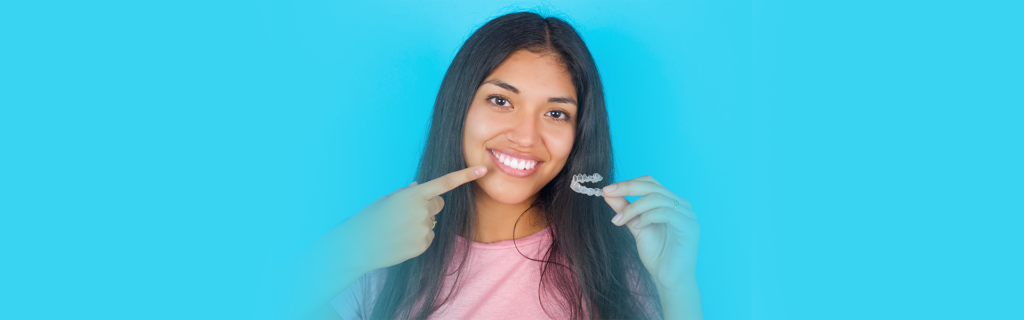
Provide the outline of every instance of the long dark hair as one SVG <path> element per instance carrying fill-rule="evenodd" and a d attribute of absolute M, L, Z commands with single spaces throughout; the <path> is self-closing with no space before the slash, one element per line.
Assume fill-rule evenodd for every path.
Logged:
<path fill-rule="evenodd" d="M 444 77 L 435 102 L 431 125 L 416 179 L 421 183 L 467 167 L 463 154 L 463 130 L 468 109 L 480 84 L 511 54 L 520 49 L 555 55 L 565 65 L 572 77 L 578 99 L 578 117 L 575 140 L 567 162 L 560 173 L 540 191 L 534 206 L 542 210 L 554 241 L 541 260 L 541 294 L 556 301 L 557 306 L 541 305 L 547 310 L 554 307 L 564 310 L 575 320 L 587 315 L 595 319 L 662 318 L 660 301 L 650 275 L 640 262 L 635 240 L 626 228 L 615 226 L 609 222 L 615 213 L 601 198 L 578 194 L 568 189 L 573 175 L 579 173 L 600 173 L 609 182 L 614 181 L 610 133 L 601 82 L 596 65 L 586 45 L 573 27 L 562 20 L 552 17 L 545 18 L 533 12 L 519 12 L 501 16 L 488 22 L 473 33 L 459 50 Z M 469 243 L 455 241 L 460 234 L 473 239 L 476 218 L 473 191 L 470 184 L 464 184 L 443 195 L 445 206 L 436 217 L 435 238 L 429 248 L 421 255 L 385 269 L 384 281 L 371 312 L 372 319 L 425 319 L 457 293 L 462 273 L 448 274 L 449 266 L 456 263 L 460 272 L 469 254 Z M 442 292 L 446 276 L 456 276 L 453 291 Z"/>

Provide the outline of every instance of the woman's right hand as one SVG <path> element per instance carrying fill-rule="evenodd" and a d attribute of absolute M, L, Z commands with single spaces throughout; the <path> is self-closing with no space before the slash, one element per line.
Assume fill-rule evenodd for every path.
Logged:
<path fill-rule="evenodd" d="M 444 201 L 441 195 L 459 186 L 482 177 L 488 170 L 483 166 L 475 166 L 451 173 L 422 184 L 412 183 L 378 199 L 364 208 L 344 223 L 347 229 L 360 233 L 355 239 L 361 239 L 362 243 L 355 244 L 350 247 L 357 251 L 353 258 L 358 257 L 365 271 L 392 266 L 417 256 L 426 251 L 434 238 L 433 225 L 433 216 L 440 212 L 444 205 Z"/>

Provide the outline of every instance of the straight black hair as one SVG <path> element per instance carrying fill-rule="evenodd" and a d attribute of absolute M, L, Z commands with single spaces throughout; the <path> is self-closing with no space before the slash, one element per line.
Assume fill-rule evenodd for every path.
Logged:
<path fill-rule="evenodd" d="M 553 241 L 541 261 L 540 295 L 557 302 L 555 306 L 541 304 L 546 312 L 558 307 L 574 319 L 582 319 L 588 315 L 591 319 L 663 318 L 662 308 L 653 280 L 640 260 L 634 238 L 625 227 L 617 227 L 608 221 L 616 214 L 601 198 L 577 194 L 569 189 L 572 175 L 579 173 L 599 173 L 610 182 L 614 181 L 610 133 L 602 86 L 596 65 L 586 45 L 573 27 L 562 20 L 529 12 L 505 14 L 488 22 L 469 37 L 454 58 L 444 77 L 435 101 L 429 133 L 415 180 L 421 183 L 467 167 L 463 154 L 463 131 L 469 107 L 481 83 L 512 53 L 522 49 L 557 57 L 570 73 L 577 94 L 578 110 L 575 141 L 565 166 L 540 192 L 533 206 L 541 209 L 548 224 Z M 459 234 L 473 240 L 476 213 L 472 186 L 466 183 L 443 195 L 445 206 L 436 217 L 435 238 L 429 248 L 421 255 L 385 269 L 383 283 L 370 315 L 371 319 L 425 319 L 456 294 L 462 278 L 462 267 L 467 260 L 470 248 L 468 242 L 457 248 Z M 445 277 L 455 276 L 455 285 L 450 292 L 442 292 Z M 457 272 L 448 275 L 449 266 L 458 262 Z"/>

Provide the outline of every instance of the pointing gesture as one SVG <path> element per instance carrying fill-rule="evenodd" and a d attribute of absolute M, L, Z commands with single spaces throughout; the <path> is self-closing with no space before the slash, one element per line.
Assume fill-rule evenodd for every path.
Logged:
<path fill-rule="evenodd" d="M 487 170 L 485 166 L 476 166 L 447 174 L 423 184 L 415 187 L 415 191 L 428 200 L 441 195 L 461 185 L 477 179 L 485 174 Z"/>
<path fill-rule="evenodd" d="M 378 199 L 357 213 L 345 223 L 353 226 L 352 230 L 360 230 L 359 238 L 368 240 L 353 249 L 362 251 L 355 256 L 366 258 L 366 270 L 370 270 L 392 266 L 417 256 L 426 251 L 434 237 L 434 216 L 444 208 L 444 201 L 441 195 L 459 186 L 482 177 L 486 172 L 486 166 L 475 166 L 447 174 L 422 184 L 412 183 Z"/>

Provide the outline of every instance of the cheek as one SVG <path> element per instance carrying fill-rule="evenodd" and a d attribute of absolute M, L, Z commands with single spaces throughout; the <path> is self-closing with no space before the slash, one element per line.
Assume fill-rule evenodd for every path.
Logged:
<path fill-rule="evenodd" d="M 486 141 L 493 138 L 499 129 L 500 121 L 495 121 L 494 117 L 489 117 L 483 108 L 487 106 L 471 105 L 467 115 L 464 130 L 464 145 L 467 147 L 477 147 L 481 145 Z"/>
<path fill-rule="evenodd" d="M 469 112 L 466 116 L 466 128 L 464 133 L 466 141 L 474 141 L 481 142 L 494 137 L 501 129 L 502 119 L 496 117 L 492 114 L 486 112 L 486 106 L 470 106 Z"/>
<path fill-rule="evenodd" d="M 557 159 L 563 165 L 571 151 L 574 141 L 575 136 L 573 131 L 562 128 L 562 130 L 553 130 L 548 133 L 545 140 L 548 147 L 548 151 L 550 152 L 553 159 Z"/>
<path fill-rule="evenodd" d="M 467 142 L 479 140 L 479 137 L 482 132 L 479 132 L 484 129 L 481 125 L 481 119 L 480 112 L 477 111 L 478 106 L 471 106 L 468 112 L 464 126 L 464 141 Z"/>

